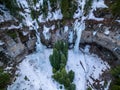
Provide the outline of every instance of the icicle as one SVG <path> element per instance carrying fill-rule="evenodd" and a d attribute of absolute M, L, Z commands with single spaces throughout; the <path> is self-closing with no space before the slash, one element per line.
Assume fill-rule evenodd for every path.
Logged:
<path fill-rule="evenodd" d="M 79 45 L 82 32 L 85 28 L 85 24 L 83 20 L 80 22 L 76 21 L 74 25 L 74 30 L 76 31 L 77 37 L 74 48 L 74 51 L 77 52 L 79 51 Z"/>
<path fill-rule="evenodd" d="M 40 39 L 40 33 L 38 31 L 38 27 L 39 27 L 36 20 L 34 20 L 34 24 L 33 27 L 36 32 L 37 41 L 36 42 L 36 51 L 38 52 L 42 52 L 43 50 L 43 46 Z"/>
<path fill-rule="evenodd" d="M 81 19 L 80 21 L 78 20 L 75 21 L 74 26 L 74 30 L 76 31 L 77 37 L 74 48 L 74 51 L 77 52 L 79 51 L 79 45 L 82 32 L 85 28 L 85 24 L 84 20 L 85 20 L 84 12 L 85 0 L 81 0 L 83 1 L 79 2 L 81 7 L 81 11 L 80 9 L 81 13 L 81 17 L 80 15 Z"/>

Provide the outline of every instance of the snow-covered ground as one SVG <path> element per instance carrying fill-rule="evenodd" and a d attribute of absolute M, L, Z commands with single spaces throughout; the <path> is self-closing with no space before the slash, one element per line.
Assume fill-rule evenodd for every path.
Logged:
<path fill-rule="evenodd" d="M 33 53 L 33 54 L 26 56 L 26 58 L 19 64 L 18 69 L 16 73 L 17 74 L 16 79 L 16 81 L 12 83 L 14 84 L 9 85 L 7 90 L 62 90 L 58 88 L 61 86 L 55 81 L 51 77 L 53 73 L 52 72 L 52 68 L 49 61 L 49 55 L 52 54 L 52 49 L 45 49 L 44 52 Z M 76 85 L 76 90 L 86 90 L 87 86 L 88 85 L 93 84 L 93 80 L 89 77 L 91 76 L 92 78 L 100 80 L 100 78 L 99 76 L 103 73 L 102 71 L 106 70 L 109 68 L 110 68 L 108 64 L 107 63 L 102 61 L 97 55 L 93 55 L 89 54 L 89 47 L 86 47 L 85 52 L 85 54 L 79 51 L 78 53 L 75 53 L 74 50 L 69 50 L 68 57 L 68 61 L 66 67 L 66 69 L 67 71 L 72 70 L 75 72 L 75 77 L 74 82 Z M 89 84 L 88 82 L 89 80 Z"/>

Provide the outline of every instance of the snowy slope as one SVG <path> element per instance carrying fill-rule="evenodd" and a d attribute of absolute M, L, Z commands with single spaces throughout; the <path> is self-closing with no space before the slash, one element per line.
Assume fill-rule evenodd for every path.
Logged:
<path fill-rule="evenodd" d="M 8 86 L 8 90 L 59 90 L 59 86 L 61 86 L 51 78 L 52 74 L 52 68 L 49 61 L 49 56 L 52 52 L 52 50 L 50 49 L 45 49 L 43 53 L 34 53 L 25 57 L 27 58 L 23 60 L 18 67 L 18 69 L 16 73 L 17 74 L 16 79 L 16 81 L 12 83 L 14 84 Z M 100 78 L 99 76 L 103 73 L 102 71 L 108 70 L 109 66 L 106 62 L 103 62 L 99 57 L 98 59 L 97 55 L 84 54 L 80 52 L 79 51 L 76 55 L 73 50 L 69 50 L 67 66 L 66 65 L 66 70 L 68 71 L 72 69 L 75 73 L 75 77 L 74 82 L 76 85 L 76 90 L 86 90 L 88 84 L 88 87 L 91 83 L 91 86 L 94 82 L 90 77 L 90 76 L 96 79 L 100 80 Z M 88 80 L 89 82 L 86 81 Z"/>

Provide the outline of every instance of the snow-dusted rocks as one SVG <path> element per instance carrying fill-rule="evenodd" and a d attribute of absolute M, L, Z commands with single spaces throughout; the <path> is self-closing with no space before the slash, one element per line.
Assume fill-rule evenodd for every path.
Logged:
<path fill-rule="evenodd" d="M 105 35 L 109 35 L 110 32 L 107 28 L 104 32 Z"/>
<path fill-rule="evenodd" d="M 7 10 L 5 6 L 0 4 L 0 13 L 1 11 L 0 16 L 0 23 L 3 22 L 5 22 L 13 19 L 12 15 L 11 17 L 9 10 L 8 12 L 8 8 Z"/>

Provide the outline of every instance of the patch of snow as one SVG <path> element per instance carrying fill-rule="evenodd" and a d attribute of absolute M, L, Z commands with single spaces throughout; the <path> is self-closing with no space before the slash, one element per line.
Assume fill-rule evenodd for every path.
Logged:
<path fill-rule="evenodd" d="M 60 20 L 64 17 L 63 16 L 61 12 L 61 9 L 57 9 L 59 10 L 55 10 L 55 12 L 52 12 L 48 11 L 48 14 L 46 18 L 43 17 L 43 14 L 42 14 L 38 17 L 38 21 L 41 22 L 51 21 L 56 20 Z"/>
<path fill-rule="evenodd" d="M 26 13 L 24 13 L 20 12 L 20 16 L 21 14 L 24 18 L 24 20 L 23 20 L 25 25 L 29 26 L 30 28 L 32 25 L 32 19 L 30 14 Z"/>
<path fill-rule="evenodd" d="M 90 47 L 89 45 L 86 45 L 84 51 L 85 53 L 89 53 Z"/>
<path fill-rule="evenodd" d="M 42 14 L 38 17 L 38 21 L 41 22 L 45 22 L 44 17 L 43 19 L 43 14 Z"/>
<path fill-rule="evenodd" d="M 101 25 L 103 24 L 99 24 L 99 27 L 103 26 Z"/>
<path fill-rule="evenodd" d="M 3 5 L 0 4 L 0 12 L 1 12 L 4 14 L 0 15 L 0 22 L 8 21 L 13 19 L 13 18 L 10 14 L 10 13 L 7 8 Z"/>
<path fill-rule="evenodd" d="M 115 51 L 119 48 L 117 47 L 115 47 L 114 50 Z"/>
<path fill-rule="evenodd" d="M 93 19 L 99 21 L 105 20 L 103 19 L 105 18 L 96 18 L 94 15 L 93 11 L 94 11 L 98 8 L 109 8 L 105 5 L 104 0 L 94 0 L 92 4 L 92 8 L 89 13 L 88 18 L 89 19 Z"/>
<path fill-rule="evenodd" d="M 24 36 L 25 36 L 29 33 L 24 31 L 22 32 Z"/>
<path fill-rule="evenodd" d="M 94 37 L 97 33 L 97 31 L 94 31 L 93 34 Z"/>
<path fill-rule="evenodd" d="M 17 0 L 17 3 L 20 8 L 22 7 L 23 9 L 28 8 L 29 8 L 28 3 L 26 0 Z"/>
<path fill-rule="evenodd" d="M 51 28 L 51 30 L 54 30 L 55 29 L 55 25 L 52 25 Z"/>
<path fill-rule="evenodd" d="M 109 8 L 107 7 L 109 6 L 105 5 L 104 0 L 94 0 L 93 3 L 92 8 L 96 9 L 97 8 Z"/>
<path fill-rule="evenodd" d="M 0 39 L 0 45 L 4 45 L 4 41 L 3 43 Z"/>
<path fill-rule="evenodd" d="M 81 10 L 78 8 L 74 14 L 73 18 L 79 18 L 81 15 Z"/>
<path fill-rule="evenodd" d="M 11 25 L 9 28 L 8 26 L 9 31 L 11 29 L 19 29 L 23 26 L 21 24 L 19 26 Z"/>
<path fill-rule="evenodd" d="M 64 32 L 68 32 L 68 26 L 65 26 L 64 28 Z"/>
<path fill-rule="evenodd" d="M 43 0 L 39 0 L 39 4 L 42 5 L 43 5 L 44 0 L 43 2 Z"/>
<path fill-rule="evenodd" d="M 69 43 L 72 43 L 73 42 L 73 38 L 74 36 L 72 31 L 69 32 L 69 38 L 68 36 L 69 40 L 68 39 Z"/>
<path fill-rule="evenodd" d="M 50 38 L 50 33 L 49 32 L 50 28 L 49 28 L 44 25 L 43 30 L 43 34 L 45 38 L 45 39 L 49 40 Z"/>
<path fill-rule="evenodd" d="M 111 80 L 110 80 L 107 85 L 104 89 L 105 90 L 109 90 L 109 85 L 110 87 Z"/>
<path fill-rule="evenodd" d="M 120 20 L 116 20 L 116 21 L 120 23 Z"/>
<path fill-rule="evenodd" d="M 93 57 L 91 58 L 89 56 L 91 55 L 85 55 L 86 61 L 87 62 L 87 66 L 88 66 L 87 78 L 89 79 L 89 82 L 93 83 L 93 80 L 91 79 L 94 78 L 94 79 L 99 79 L 100 78 L 100 76 L 103 73 L 103 71 L 108 70 L 110 68 L 109 65 L 107 64 L 107 62 L 105 62 L 99 58 L 98 58 L 98 56 L 95 55 L 93 55 Z M 91 78 L 91 77 L 93 77 Z M 95 58 L 96 58 L 96 59 Z M 100 81 L 101 81 L 101 80 Z"/>
<path fill-rule="evenodd" d="M 50 20 L 50 21 L 54 20 L 53 15 L 53 13 L 49 12 L 48 11 L 47 21 Z"/>
<path fill-rule="evenodd" d="M 59 10 L 55 10 L 55 12 L 53 12 L 53 16 L 54 20 L 62 19 L 63 17 L 62 12 L 61 14 L 61 9 L 57 9 Z"/>
<path fill-rule="evenodd" d="M 0 22 L 4 22 L 3 16 L 0 15 Z"/>
<path fill-rule="evenodd" d="M 88 19 L 91 19 L 99 21 L 103 21 L 105 19 L 103 18 L 97 18 L 94 16 L 93 9 L 92 9 L 89 14 Z"/>
<path fill-rule="evenodd" d="M 13 68 L 11 67 L 7 67 L 6 66 L 5 71 L 11 70 Z"/>
<path fill-rule="evenodd" d="M 110 32 L 107 28 L 104 32 L 105 35 L 109 35 Z"/>

